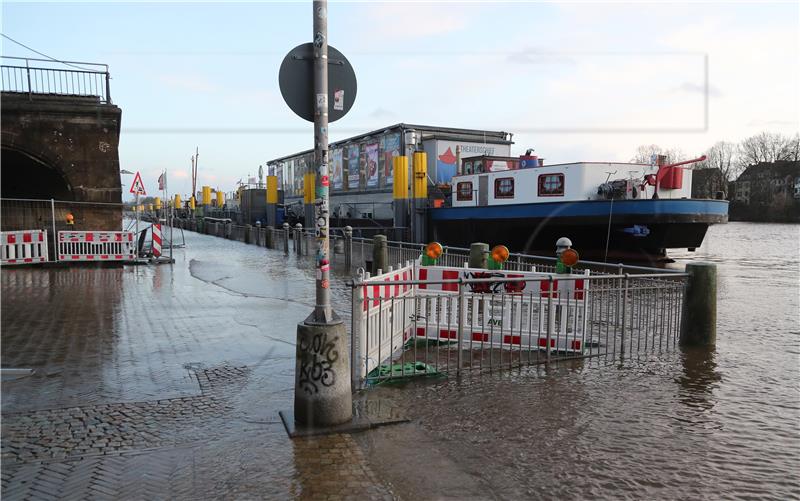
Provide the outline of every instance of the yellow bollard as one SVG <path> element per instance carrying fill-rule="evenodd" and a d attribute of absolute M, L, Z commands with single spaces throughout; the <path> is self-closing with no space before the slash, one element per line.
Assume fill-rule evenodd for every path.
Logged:
<path fill-rule="evenodd" d="M 216 193 L 217 201 L 217 207 L 222 208 L 225 203 L 224 192 L 223 192 L 218 189 L 217 189 Z"/>
<path fill-rule="evenodd" d="M 154 197 L 154 207 L 156 210 L 160 210 L 162 207 L 162 203 L 160 197 Z"/>
<path fill-rule="evenodd" d="M 189 203 L 189 206 L 191 210 L 195 210 L 196 206 L 196 201 L 194 196 L 191 196 Z"/>
<path fill-rule="evenodd" d="M 179 194 L 175 194 L 174 197 L 174 205 L 173 203 L 174 208 L 179 209 L 181 208 L 181 198 Z"/>
<path fill-rule="evenodd" d="M 266 203 L 270 204 L 278 204 L 278 189 L 277 176 L 272 175 L 267 177 Z"/>
<path fill-rule="evenodd" d="M 202 205 L 207 206 L 211 205 L 211 190 L 210 186 L 203 186 L 202 189 Z"/>
<path fill-rule="evenodd" d="M 413 168 L 414 172 L 413 187 L 413 196 L 417 199 L 427 199 L 428 194 L 427 171 L 427 157 L 425 152 L 415 152 L 414 155 Z"/>
<path fill-rule="evenodd" d="M 398 156 L 393 158 L 393 175 L 394 179 L 393 192 L 393 199 L 402 200 L 408 199 L 408 157 L 404 156 Z"/>

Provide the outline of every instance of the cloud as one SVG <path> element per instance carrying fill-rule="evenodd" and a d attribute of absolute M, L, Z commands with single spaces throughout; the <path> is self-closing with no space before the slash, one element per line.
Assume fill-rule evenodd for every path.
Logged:
<path fill-rule="evenodd" d="M 709 84 L 707 89 L 705 85 L 692 82 L 684 82 L 671 90 L 674 92 L 682 92 L 699 94 L 706 95 L 709 97 L 720 97 L 722 94 L 718 88 Z"/>
<path fill-rule="evenodd" d="M 179 170 L 171 173 L 170 175 L 181 179 L 186 179 L 190 178 L 188 173 L 184 171 Z"/>
<path fill-rule="evenodd" d="M 204 77 L 199 75 L 180 75 L 168 74 L 157 76 L 158 80 L 169 87 L 179 90 L 201 93 L 209 93 L 219 91 L 219 87 Z"/>

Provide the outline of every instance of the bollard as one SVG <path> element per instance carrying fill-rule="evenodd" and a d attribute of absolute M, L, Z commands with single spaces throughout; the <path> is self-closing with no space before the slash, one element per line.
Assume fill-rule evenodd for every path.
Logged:
<path fill-rule="evenodd" d="M 684 346 L 714 346 L 716 339 L 716 310 L 717 302 L 716 265 L 712 263 L 697 262 L 687 264 L 686 271 L 689 275 L 682 307 L 683 308 L 680 332 L 680 344 Z"/>
<path fill-rule="evenodd" d="M 378 275 L 378 270 L 388 270 L 389 266 L 387 237 L 384 235 L 375 235 L 373 238 L 373 249 L 372 272 L 374 275 Z"/>
<path fill-rule="evenodd" d="M 470 247 L 470 251 L 468 264 L 469 268 L 487 269 L 488 264 L 489 245 L 485 243 L 472 243 Z"/>
<path fill-rule="evenodd" d="M 252 243 L 252 237 L 251 233 L 252 227 L 250 224 L 246 224 L 248 225 L 245 225 L 244 234 L 244 243 L 248 244 Z"/>
<path fill-rule="evenodd" d="M 288 223 L 284 222 L 283 224 L 284 236 L 284 252 L 287 256 L 289 253 L 289 228 L 290 228 Z"/>
<path fill-rule="evenodd" d="M 303 227 L 301 223 L 297 223 L 295 226 L 295 250 L 298 255 L 302 255 L 302 229 Z"/>
<path fill-rule="evenodd" d="M 264 242 L 265 247 L 269 249 L 273 249 L 274 247 L 274 227 L 272 226 L 268 226 L 265 230 L 265 244 Z"/>
<path fill-rule="evenodd" d="M 353 230 L 351 226 L 345 226 L 344 231 L 344 237 L 345 241 L 344 244 L 345 260 L 345 264 L 348 269 L 352 266 L 352 250 L 353 252 L 352 244 Z"/>
<path fill-rule="evenodd" d="M 333 323 L 323 325 L 312 323 L 310 319 L 298 324 L 297 332 L 294 411 L 295 422 L 304 427 L 322 427 L 339 425 L 352 419 L 352 401 L 350 364 L 347 339 L 347 332 L 344 323 L 336 316 Z"/>

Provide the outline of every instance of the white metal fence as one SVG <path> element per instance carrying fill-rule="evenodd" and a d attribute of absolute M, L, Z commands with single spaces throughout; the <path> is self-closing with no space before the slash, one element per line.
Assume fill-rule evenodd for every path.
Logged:
<path fill-rule="evenodd" d="M 352 283 L 352 351 L 353 379 L 356 385 L 402 377 L 510 367 L 568 359 L 629 354 L 673 348 L 677 344 L 681 317 L 681 306 L 687 275 L 682 273 L 662 273 L 631 275 L 592 274 L 588 270 L 573 275 L 558 275 L 536 269 L 492 271 L 445 266 L 424 267 L 413 261 L 374 278 L 365 273 Z"/>

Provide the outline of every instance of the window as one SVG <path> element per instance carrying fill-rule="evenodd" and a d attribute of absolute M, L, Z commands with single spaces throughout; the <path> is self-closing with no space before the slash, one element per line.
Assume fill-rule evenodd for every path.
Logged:
<path fill-rule="evenodd" d="M 543 174 L 538 177 L 538 196 L 564 196 L 564 174 Z"/>
<path fill-rule="evenodd" d="M 457 201 L 470 201 L 473 199 L 473 195 L 472 182 L 458 182 L 457 185 Z"/>
<path fill-rule="evenodd" d="M 514 178 L 508 177 L 503 178 L 499 178 L 495 180 L 495 198 L 514 198 Z"/>

